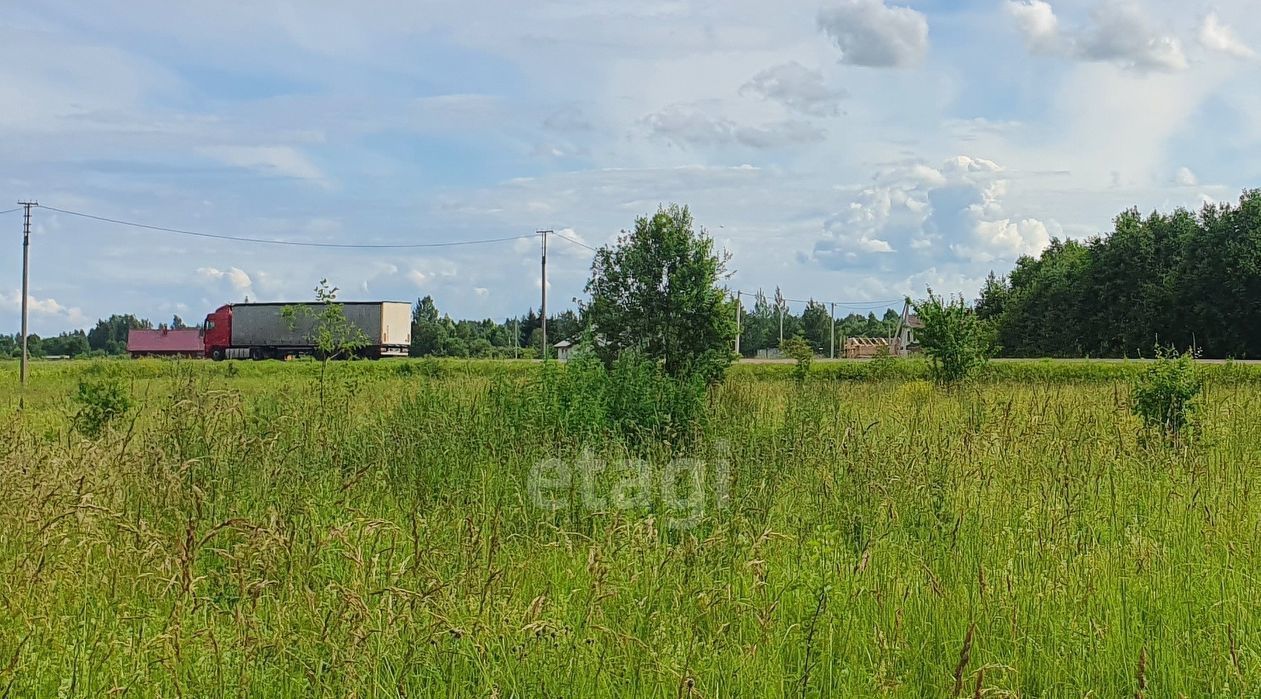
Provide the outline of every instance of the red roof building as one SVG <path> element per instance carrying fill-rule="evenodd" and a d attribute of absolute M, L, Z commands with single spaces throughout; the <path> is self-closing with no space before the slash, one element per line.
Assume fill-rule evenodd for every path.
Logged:
<path fill-rule="evenodd" d="M 133 329 L 128 332 L 127 350 L 132 357 L 153 356 L 173 356 L 200 357 L 204 356 L 204 346 L 200 330 L 193 328 L 172 330 L 164 329 L 153 330 Z"/>

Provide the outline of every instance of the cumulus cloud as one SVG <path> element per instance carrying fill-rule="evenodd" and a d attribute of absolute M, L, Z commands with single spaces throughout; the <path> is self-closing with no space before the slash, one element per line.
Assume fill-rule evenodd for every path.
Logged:
<path fill-rule="evenodd" d="M 253 282 L 248 273 L 236 267 L 231 267 L 226 270 L 222 270 L 212 267 L 201 267 L 196 270 L 196 274 L 205 281 L 214 283 L 225 282 L 235 291 L 247 291 L 251 289 Z"/>
<path fill-rule="evenodd" d="M 1060 50 L 1061 40 L 1059 22 L 1050 4 L 1041 0 L 1009 0 L 1006 5 L 1006 11 L 1014 20 L 1018 29 L 1025 38 L 1030 50 L 1036 53 L 1052 54 Z"/>
<path fill-rule="evenodd" d="M 1089 21 L 1085 26 L 1064 30 L 1049 3 L 1042 0 L 1006 0 L 1006 10 L 1023 36 L 1031 52 L 1047 55 L 1055 55 L 1082 61 L 1107 62 L 1138 71 L 1179 71 L 1187 68 L 1188 64 L 1180 39 L 1171 34 L 1160 32 L 1145 12 L 1133 0 L 1105 0 L 1091 12 Z"/>
<path fill-rule="evenodd" d="M 268 175 L 306 180 L 327 186 L 327 180 L 323 172 L 302 152 L 290 146 L 209 146 L 198 149 L 198 153 L 231 166 L 255 171 Z"/>
<path fill-rule="evenodd" d="M 1178 186 L 1187 187 L 1194 187 L 1198 186 L 1199 182 L 1198 178 L 1194 172 L 1187 167 L 1183 166 L 1178 169 L 1173 180 Z"/>
<path fill-rule="evenodd" d="M 80 308 L 67 306 L 52 298 L 38 298 L 33 295 L 27 295 L 29 314 L 36 316 L 44 316 L 67 320 L 73 324 L 79 325 L 87 321 L 86 317 Z M 22 296 L 20 290 L 14 290 L 10 293 L 0 295 L 0 307 L 7 311 L 20 312 Z"/>
<path fill-rule="evenodd" d="M 821 10 L 817 19 L 818 27 L 830 37 L 842 53 L 841 62 L 858 66 L 907 68 L 920 64 L 927 52 L 929 44 L 928 23 L 924 14 L 906 7 L 888 6 L 881 0 L 843 0 L 838 4 Z"/>
<path fill-rule="evenodd" d="M 1237 58 L 1247 59 L 1256 58 L 1256 52 L 1239 38 L 1231 27 L 1222 22 L 1214 11 L 1206 15 L 1201 24 L 1198 35 L 1199 42 L 1206 48 L 1228 54 Z"/>
<path fill-rule="evenodd" d="M 808 116 L 834 116 L 839 113 L 839 102 L 847 96 L 846 90 L 828 86 L 820 72 L 809 69 L 797 62 L 793 61 L 766 69 L 757 74 L 740 89 L 743 94 L 750 94 L 781 103 L 792 110 Z"/>
<path fill-rule="evenodd" d="M 674 105 L 646 117 L 644 121 L 654 134 L 680 145 L 691 146 L 712 146 L 737 144 L 756 149 L 772 149 L 820 142 L 825 138 L 825 132 L 809 123 L 798 120 L 787 120 L 752 126 L 739 125 L 728 119 L 711 115 L 692 105 Z"/>
<path fill-rule="evenodd" d="M 857 193 L 843 209 L 825 222 L 823 238 L 814 245 L 813 259 L 831 268 L 848 268 L 881 264 L 895 254 L 937 259 L 950 254 L 965 262 L 987 262 L 1040 252 L 1049 243 L 1051 235 L 1047 224 L 1030 217 L 1013 218 L 1004 205 L 1009 181 L 1003 178 L 1003 168 L 991 160 L 958 155 L 935 168 L 922 163 L 903 164 L 878 174 L 873 184 Z"/>

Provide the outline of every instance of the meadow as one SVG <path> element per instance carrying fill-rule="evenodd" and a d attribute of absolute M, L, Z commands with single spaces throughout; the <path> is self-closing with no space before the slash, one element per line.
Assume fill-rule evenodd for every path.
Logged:
<path fill-rule="evenodd" d="M 370 697 L 823 696 L 854 697 L 1232 697 L 1261 695 L 1261 501 L 1261 367 L 1210 365 L 1196 437 L 1174 443 L 1146 433 L 1129 408 L 1130 363 L 997 363 L 971 385 L 945 390 L 927 382 L 919 362 L 819 363 L 800 385 L 786 366 L 737 366 L 709 396 L 695 430 L 635 439 L 557 422 L 534 363 L 443 361 L 354 362 L 335 365 L 322 383 L 315 362 L 222 363 L 146 361 L 35 362 L 24 411 L 17 410 L 17 364 L 0 367 L 0 696 Z M 83 429 L 79 383 L 121 386 L 132 407 L 96 431 Z"/>

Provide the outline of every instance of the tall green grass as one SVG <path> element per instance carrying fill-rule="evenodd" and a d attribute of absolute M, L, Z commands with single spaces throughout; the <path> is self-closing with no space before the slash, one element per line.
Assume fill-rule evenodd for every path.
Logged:
<path fill-rule="evenodd" d="M 1031 365 L 996 363 L 978 383 L 953 391 L 935 389 L 899 362 L 879 381 L 821 362 L 799 387 L 786 366 L 738 366 L 707 399 L 703 431 L 691 439 L 628 441 L 620 431 L 574 429 L 555 421 L 534 367 L 463 363 L 353 363 L 336 366 L 322 404 L 310 364 L 103 363 L 36 364 L 28 411 L 0 411 L 0 696 L 92 696 L 951 696 L 1134 696 L 1145 684 L 1145 696 L 1250 696 L 1261 693 L 1261 609 L 1257 604 L 1261 390 L 1250 367 L 1211 367 L 1195 442 L 1173 446 L 1142 438 L 1120 369 L 1073 368 L 1070 379 Z M 540 462 L 585 458 L 610 464 L 593 488 L 603 495 L 632 458 L 660 470 L 679 457 L 726 465 L 729 481 L 707 481 L 703 512 L 685 517 L 653 496 L 632 507 L 592 506 L 575 483 L 556 510 L 539 508 L 529 493 Z M 103 372 L 121 377 L 138 406 L 92 439 L 72 430 L 73 396 L 80 377 Z"/>

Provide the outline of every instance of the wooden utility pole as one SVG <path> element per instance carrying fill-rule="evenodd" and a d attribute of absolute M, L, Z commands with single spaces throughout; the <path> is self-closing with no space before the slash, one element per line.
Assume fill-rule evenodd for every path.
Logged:
<path fill-rule="evenodd" d="M 741 313 L 742 309 L 741 304 L 741 296 L 742 292 L 738 290 L 737 293 L 736 316 L 736 327 L 735 348 L 735 352 L 738 357 L 740 354 L 741 324 Z"/>
<path fill-rule="evenodd" d="M 36 207 L 39 203 L 33 202 L 17 202 L 24 207 L 23 259 L 21 311 L 21 343 L 20 384 L 21 394 L 19 398 L 19 406 L 24 409 L 24 399 L 28 373 L 28 363 L 29 359 L 28 346 L 29 278 L 29 258 L 31 215 L 31 207 Z"/>
<path fill-rule="evenodd" d="M 835 302 L 830 303 L 830 359 L 835 359 L 835 343 L 836 339 L 835 332 Z"/>
<path fill-rule="evenodd" d="M 545 361 L 549 356 L 549 351 L 547 331 L 547 235 L 553 231 L 547 230 L 542 230 L 537 232 L 541 235 L 542 243 L 541 270 L 541 311 L 542 357 Z"/>

